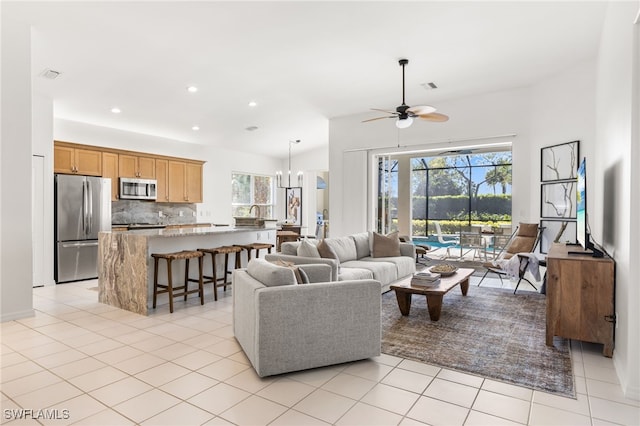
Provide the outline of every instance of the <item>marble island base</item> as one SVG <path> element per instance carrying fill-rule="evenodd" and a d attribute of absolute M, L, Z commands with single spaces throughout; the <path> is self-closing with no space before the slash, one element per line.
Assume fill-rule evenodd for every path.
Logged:
<path fill-rule="evenodd" d="M 154 264 L 151 253 L 165 253 L 238 244 L 247 244 L 255 242 L 267 242 L 275 245 L 276 229 L 219 227 L 198 228 L 193 228 L 144 230 L 120 232 L 100 232 L 99 237 L 98 266 L 99 302 L 143 315 L 147 315 L 152 305 Z M 184 262 L 173 262 L 173 279 L 177 286 L 184 281 Z M 159 281 L 164 284 L 167 275 L 165 262 L 160 262 L 159 273 Z M 206 256 L 204 265 L 205 275 L 211 275 L 211 263 L 210 256 Z M 218 264 L 217 276 L 223 277 L 223 266 Z M 242 265 L 246 265 L 246 252 L 243 252 Z M 198 269 L 194 266 L 191 270 L 191 275 L 195 276 Z"/>

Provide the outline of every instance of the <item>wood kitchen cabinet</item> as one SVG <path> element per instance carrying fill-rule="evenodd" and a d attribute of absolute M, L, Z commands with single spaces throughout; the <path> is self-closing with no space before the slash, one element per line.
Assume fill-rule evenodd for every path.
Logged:
<path fill-rule="evenodd" d="M 615 294 L 614 273 L 614 262 L 610 257 L 596 258 L 586 254 L 569 254 L 569 251 L 581 251 L 580 246 L 567 246 L 563 244 L 553 244 L 547 255 L 547 280 L 546 293 L 547 297 L 546 320 L 546 345 L 553 346 L 553 336 L 603 344 L 603 356 L 612 357 L 614 345 L 615 312 L 614 303 Z"/>
<path fill-rule="evenodd" d="M 164 159 L 156 159 L 155 164 L 156 171 L 157 189 L 157 202 L 170 202 L 169 193 L 169 161 Z"/>
<path fill-rule="evenodd" d="M 202 182 L 202 164 L 186 162 L 186 193 L 187 201 L 191 203 L 198 203 L 202 202 L 203 198 L 202 191 L 203 193 Z"/>
<path fill-rule="evenodd" d="M 102 152 L 102 177 L 111 179 L 111 201 L 116 201 L 118 198 L 119 189 L 118 170 L 118 154 L 113 153 L 109 152 Z"/>
<path fill-rule="evenodd" d="M 81 149 L 63 145 L 54 144 L 54 173 L 72 174 L 96 176 L 102 176 L 102 152 L 97 150 Z"/>
<path fill-rule="evenodd" d="M 123 154 L 119 154 L 119 176 L 122 177 L 132 178 L 155 179 L 156 175 L 155 164 L 155 158 L 151 157 L 138 156 Z"/>
<path fill-rule="evenodd" d="M 119 200 L 119 177 L 131 178 L 152 179 L 157 180 L 157 202 L 198 203 L 203 201 L 203 182 L 202 175 L 204 162 L 196 160 L 150 154 L 84 145 L 61 141 L 54 141 L 54 172 L 58 173 L 100 176 L 111 179 L 111 201 Z"/>
<path fill-rule="evenodd" d="M 202 202 L 202 163 L 195 163 L 179 161 L 168 161 L 168 190 L 170 202 L 182 202 L 195 203 Z"/>

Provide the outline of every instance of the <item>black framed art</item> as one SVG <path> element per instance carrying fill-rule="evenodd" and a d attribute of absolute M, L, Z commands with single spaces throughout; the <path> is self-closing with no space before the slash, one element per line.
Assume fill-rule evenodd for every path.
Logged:
<path fill-rule="evenodd" d="M 541 182 L 548 182 L 577 179 L 577 169 L 579 158 L 579 140 L 541 148 Z"/>
<path fill-rule="evenodd" d="M 292 225 L 301 226 L 302 222 L 302 187 L 288 187 L 285 189 L 286 205 L 286 217 L 288 224 Z"/>
<path fill-rule="evenodd" d="M 564 181 L 566 182 L 545 183 L 541 184 L 541 197 L 540 218 L 569 219 L 576 219 L 576 181 Z"/>
<path fill-rule="evenodd" d="M 563 243 L 576 244 L 576 237 L 577 225 L 576 221 L 548 220 L 540 220 L 540 227 L 544 228 L 541 236 L 540 247 L 540 251 L 542 254 L 546 254 L 553 243 Z"/>

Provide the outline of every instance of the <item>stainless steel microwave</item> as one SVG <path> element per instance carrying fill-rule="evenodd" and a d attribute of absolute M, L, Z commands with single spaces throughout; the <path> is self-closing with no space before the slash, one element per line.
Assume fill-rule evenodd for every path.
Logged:
<path fill-rule="evenodd" d="M 124 178 L 119 178 L 119 199 L 157 200 L 157 181 L 152 179 Z"/>

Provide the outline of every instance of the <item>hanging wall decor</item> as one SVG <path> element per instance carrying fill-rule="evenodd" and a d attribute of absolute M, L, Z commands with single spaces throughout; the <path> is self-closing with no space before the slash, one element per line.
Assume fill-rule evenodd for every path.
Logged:
<path fill-rule="evenodd" d="M 570 142 L 541 148 L 541 181 L 546 182 L 576 179 L 579 156 L 579 141 L 574 141 Z"/>
<path fill-rule="evenodd" d="M 302 222 L 302 187 L 288 187 L 285 194 L 287 207 L 286 216 L 287 223 L 292 225 L 301 226 Z"/>
<path fill-rule="evenodd" d="M 554 242 L 561 243 L 576 243 L 576 188 L 577 170 L 579 159 L 579 140 L 547 147 L 541 148 L 540 225 L 543 229 L 540 247 L 540 252 L 546 254 L 548 249 Z"/>

